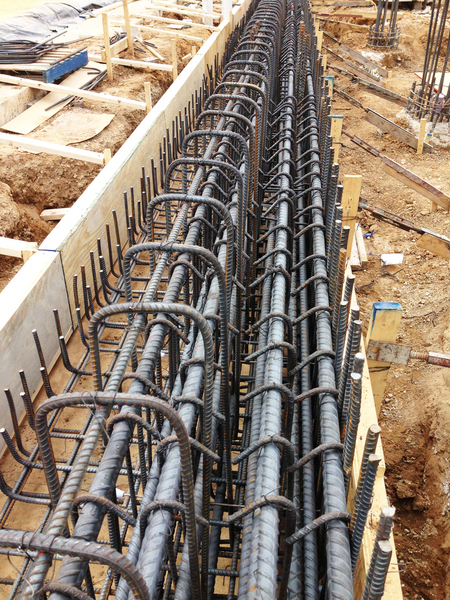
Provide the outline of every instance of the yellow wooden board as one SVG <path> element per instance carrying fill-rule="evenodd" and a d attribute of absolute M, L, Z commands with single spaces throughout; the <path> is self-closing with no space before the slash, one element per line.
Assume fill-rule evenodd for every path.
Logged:
<path fill-rule="evenodd" d="M 71 101 L 72 97 L 50 108 L 48 108 L 68 95 L 64 93 L 51 92 L 21 114 L 1 127 L 3 129 L 17 134 L 26 135 L 35 129 L 44 122 L 58 112 Z M 75 88 L 80 88 L 93 81 L 99 75 L 97 69 L 104 70 L 104 66 L 93 62 L 89 62 L 86 67 L 78 70 L 67 77 L 62 81 L 62 85 Z"/>

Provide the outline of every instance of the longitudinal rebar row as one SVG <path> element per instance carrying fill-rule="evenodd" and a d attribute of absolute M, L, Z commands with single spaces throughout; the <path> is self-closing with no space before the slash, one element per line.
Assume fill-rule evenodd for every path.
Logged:
<path fill-rule="evenodd" d="M 83 265 L 73 287 L 82 356 L 66 346 L 56 310 L 54 316 L 64 366 L 72 375 L 59 395 L 46 366 L 37 331 L 33 332 L 41 363 L 41 374 L 48 399 L 34 409 L 23 372 L 24 406 L 38 445 L 30 452 L 22 441 L 13 399 L 9 397 L 16 444 L 3 429 L 2 434 L 15 460 L 24 468 L 13 488 L 0 475 L 0 488 L 8 498 L 0 515 L 0 554 L 23 557 L 19 575 L 10 581 L 10 598 L 33 599 L 44 593 L 49 598 L 187 600 L 301 598 L 319 600 L 321 587 L 329 598 L 353 599 L 353 582 L 379 460 L 375 453 L 379 429 L 370 430 L 356 491 L 350 485 L 361 405 L 361 326 L 358 308 L 350 308 L 353 277 L 344 280 L 348 234 L 342 227 L 338 165 L 333 164 L 330 110 L 309 4 L 282 0 L 258 0 L 232 34 L 221 62 L 216 60 L 200 88 L 167 131 L 160 147 L 160 162 L 143 169 L 139 196 L 133 188 L 124 195 L 124 215 L 114 213 L 88 262 L 93 287 Z M 4 527 L 25 503 L 40 517 L 38 531 L 10 531 Z M 376 547 L 369 590 L 383 589 L 388 553 Z M 346 513 L 348 495 L 356 493 L 354 515 Z M 122 217 L 127 225 L 127 241 L 120 238 Z M 29 486 L 42 483 L 45 475 L 45 492 Z"/>

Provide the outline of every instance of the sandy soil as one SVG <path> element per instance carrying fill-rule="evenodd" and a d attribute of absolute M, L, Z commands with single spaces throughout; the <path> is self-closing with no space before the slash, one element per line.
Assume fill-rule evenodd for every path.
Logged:
<path fill-rule="evenodd" d="M 396 506 L 395 542 L 401 567 L 404 597 L 408 599 L 442 600 L 450 598 L 449 554 L 450 550 L 450 479 L 448 438 L 450 429 L 450 375 L 448 370 L 412 360 L 407 367 L 392 365 L 388 378 L 380 419 L 386 462 L 386 484 L 391 503 Z M 356 284 L 363 321 L 367 327 L 373 301 L 396 301 L 402 303 L 403 315 L 397 341 L 412 346 L 414 350 L 450 352 L 450 339 L 448 291 L 449 261 L 418 248 L 415 244 L 419 234 L 405 232 L 388 224 L 376 221 L 369 213 L 359 212 L 358 217 L 365 233 L 374 231 L 374 235 L 365 241 L 369 262 L 366 271 L 356 273 Z M 371 204 L 383 207 L 412 221 L 417 225 L 448 236 L 450 232 L 450 216 L 440 208 L 437 213 L 430 213 L 430 202 L 381 171 L 381 161 L 355 146 L 348 137 L 342 136 L 343 145 L 340 156 L 341 174 L 362 174 L 362 196 Z M 332 113 L 344 115 L 344 126 L 382 152 L 450 194 L 449 149 L 444 137 L 438 146 L 433 138 L 434 152 L 420 156 L 405 144 L 379 132 L 377 128 L 364 120 L 365 111 L 353 107 L 335 94 Z M 387 54 L 381 63 L 393 71 L 391 89 L 407 97 L 415 72 L 422 68 L 429 16 L 400 11 L 399 25 L 406 36 L 398 51 Z M 400 107 L 351 85 L 345 91 L 365 105 L 407 128 L 411 128 Z M 329 23 L 325 30 L 341 41 L 360 51 L 370 51 L 365 45 L 366 33 Z M 389 269 L 389 275 L 382 274 L 380 254 L 393 252 L 404 253 L 404 264 Z M 334 74 L 336 86 L 342 90 L 352 82 L 330 70 L 328 74 Z M 346 67 L 341 61 L 329 56 L 329 64 Z M 325 44 L 336 51 L 337 47 L 325 37 Z"/>

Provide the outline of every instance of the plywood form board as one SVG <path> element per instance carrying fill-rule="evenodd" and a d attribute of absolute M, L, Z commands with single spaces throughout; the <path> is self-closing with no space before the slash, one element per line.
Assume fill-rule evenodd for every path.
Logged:
<path fill-rule="evenodd" d="M 131 185 L 136 191 L 140 190 L 141 167 L 144 166 L 149 174 L 151 157 L 159 161 L 159 144 L 179 110 L 183 110 L 192 93 L 200 88 L 207 64 L 213 64 L 216 54 L 222 55 L 232 27 L 227 20 L 220 24 L 218 31 L 211 35 L 198 52 L 163 96 L 107 165 L 103 169 L 77 201 L 68 214 L 59 223 L 40 246 L 42 250 L 60 251 L 72 314 L 75 309 L 73 293 L 73 275 L 80 272 L 80 264 L 89 265 L 89 251 L 96 251 L 96 241 L 98 237 L 105 239 L 105 222 L 112 224 L 111 210 L 117 210 L 119 218 L 121 240 L 125 244 L 126 238 L 125 221 L 123 217 L 123 191 L 128 191 Z M 250 0 L 246 0 L 243 4 L 233 9 L 233 20 L 236 25 L 245 13 Z M 88 286 L 93 284 L 90 269 L 86 269 Z M 115 238 L 112 230 L 113 242 Z"/>
<path fill-rule="evenodd" d="M 365 576 L 369 566 L 381 509 L 390 505 L 386 492 L 384 481 L 384 475 L 386 467 L 382 445 L 382 431 L 377 447 L 376 452 L 382 459 L 379 465 L 375 482 L 372 506 L 364 532 L 362 544 L 354 580 L 354 592 L 355 600 L 360 600 L 364 588 Z M 350 481 L 347 509 L 351 512 L 353 508 L 353 497 L 357 486 L 367 430 L 372 425 L 379 424 L 372 389 L 368 364 L 366 359 L 364 366 L 362 380 L 361 418 L 358 428 L 356 445 Z M 390 539 L 393 552 L 385 589 L 383 600 L 399 600 L 403 598 L 397 558 L 393 534 Z M 352 306 L 357 305 L 357 297 L 353 290 L 351 301 Z M 362 340 L 360 351 L 365 355 L 365 344 Z M 349 265 L 345 274 L 347 275 L 351 273 Z"/>
<path fill-rule="evenodd" d="M 23 404 L 19 394 L 23 389 L 20 381 L 19 370 L 24 369 L 32 396 L 40 386 L 41 381 L 38 356 L 31 332 L 36 328 L 38 333 L 47 365 L 50 365 L 59 353 L 58 337 L 53 322 L 53 309 L 58 309 L 64 336 L 73 329 L 60 255 L 54 252 L 44 252 L 38 251 L 30 258 L 0 294 L 0 368 L 0 385 L 11 390 L 19 416 L 23 411 Z M 0 425 L 11 432 L 12 423 L 4 394 L 0 394 Z"/>
<path fill-rule="evenodd" d="M 72 98 L 66 100 L 47 110 L 45 110 L 56 102 L 66 97 L 68 93 L 61 93 L 51 92 L 10 122 L 2 126 L 2 128 L 13 133 L 24 135 L 29 133 L 55 114 L 70 102 Z M 62 81 L 63 85 L 74 88 L 80 88 L 94 80 L 98 75 L 98 73 L 92 74 L 91 69 L 102 69 L 102 65 L 97 63 L 89 62 L 86 69 L 82 69 L 70 75 Z"/>

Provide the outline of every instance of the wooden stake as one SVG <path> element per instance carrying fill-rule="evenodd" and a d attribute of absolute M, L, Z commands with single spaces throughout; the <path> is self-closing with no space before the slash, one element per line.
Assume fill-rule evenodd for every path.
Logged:
<path fill-rule="evenodd" d="M 177 64 L 177 56 L 176 39 L 172 37 L 171 41 L 172 59 L 172 67 L 173 81 L 175 81 L 178 75 Z"/>
<path fill-rule="evenodd" d="M 123 0 L 123 8 L 125 23 L 127 37 L 128 43 L 128 50 L 130 51 L 133 58 L 135 57 L 133 42 L 133 37 L 131 31 L 130 19 L 129 15 L 128 4 L 128 0 Z"/>
<path fill-rule="evenodd" d="M 222 3 L 222 16 L 223 20 L 230 20 L 230 14 L 232 10 L 232 0 L 222 0 L 221 5 Z"/>
<path fill-rule="evenodd" d="M 110 48 L 109 33 L 108 16 L 105 12 L 102 15 L 103 35 L 104 39 L 105 53 L 107 68 L 108 79 L 113 82 L 113 68 L 111 60 L 111 52 Z"/>
<path fill-rule="evenodd" d="M 322 30 L 317 32 L 317 49 L 319 53 L 320 53 L 322 49 L 323 39 L 323 32 Z"/>
<path fill-rule="evenodd" d="M 343 181 L 342 203 L 343 213 L 343 225 L 348 225 L 350 228 L 347 249 L 347 258 L 349 258 L 351 252 L 355 230 L 356 216 L 358 208 L 362 180 L 362 176 L 358 175 L 345 175 Z"/>
<path fill-rule="evenodd" d="M 322 55 L 322 59 L 323 73 L 325 74 L 327 66 L 327 55 Z"/>
<path fill-rule="evenodd" d="M 213 0 L 202 0 L 202 4 L 203 12 L 207 14 L 206 15 L 210 15 L 213 11 Z M 212 26 L 213 25 L 213 21 L 212 17 L 208 16 L 203 17 L 203 23 L 208 26 Z"/>
<path fill-rule="evenodd" d="M 334 76 L 324 76 L 324 78 L 328 83 L 328 87 L 330 99 L 334 98 L 333 97 L 334 83 Z"/>
<path fill-rule="evenodd" d="M 340 142 L 343 124 L 343 116 L 335 115 L 331 115 L 331 125 L 330 134 L 333 139 L 332 146 L 334 149 L 334 163 L 338 163 L 339 155 L 341 144 Z"/>
<path fill-rule="evenodd" d="M 145 98 L 147 109 L 147 113 L 151 112 L 152 107 L 152 103 L 151 92 L 150 82 L 145 82 L 144 85 L 145 94 Z"/>
<path fill-rule="evenodd" d="M 196 46 L 192 46 L 191 48 L 191 52 L 193 58 L 197 52 Z"/>
<path fill-rule="evenodd" d="M 109 148 L 105 148 L 103 155 L 104 157 L 104 164 L 106 165 L 111 159 L 111 149 Z"/>
<path fill-rule="evenodd" d="M 402 313 L 402 306 L 396 302 L 377 302 L 372 305 L 372 313 L 369 325 L 366 341 L 366 350 L 370 340 L 379 341 L 390 343 L 395 343 Z M 379 413 L 384 392 L 390 365 L 382 361 L 367 360 L 368 364 L 377 416 Z"/>
<path fill-rule="evenodd" d="M 426 132 L 426 119 L 422 118 L 420 121 L 420 126 L 418 138 L 417 149 L 417 154 L 422 154 L 423 152 L 424 143 Z"/>

